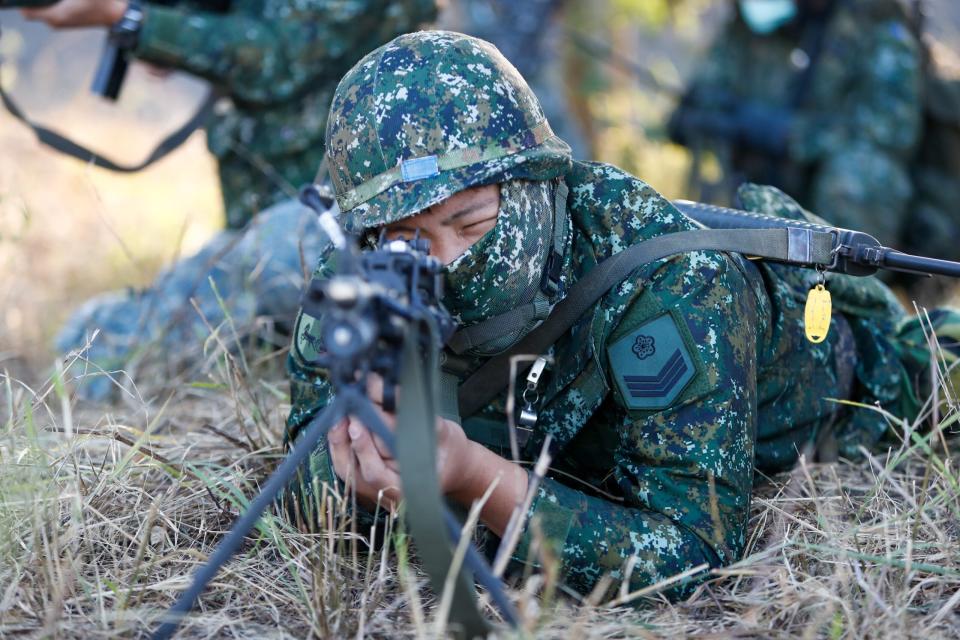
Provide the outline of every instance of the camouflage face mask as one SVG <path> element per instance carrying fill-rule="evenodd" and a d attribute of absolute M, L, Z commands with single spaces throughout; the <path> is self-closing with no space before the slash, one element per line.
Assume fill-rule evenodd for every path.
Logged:
<path fill-rule="evenodd" d="M 544 318 L 550 309 L 550 304 L 540 292 L 544 269 L 551 246 L 551 231 L 553 227 L 553 184 L 548 181 L 511 180 L 500 184 L 500 207 L 495 227 L 463 254 L 445 267 L 444 304 L 461 327 L 467 327 L 510 311 L 543 297 L 543 309 L 525 326 L 499 335 L 494 339 L 472 347 L 469 352 L 474 355 L 492 355 L 510 347 Z"/>

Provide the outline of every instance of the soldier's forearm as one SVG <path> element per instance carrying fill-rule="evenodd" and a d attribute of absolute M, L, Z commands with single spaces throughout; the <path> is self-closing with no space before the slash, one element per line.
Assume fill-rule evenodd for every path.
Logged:
<path fill-rule="evenodd" d="M 468 474 L 463 489 L 449 495 L 457 502 L 468 507 L 481 497 L 496 479 L 497 484 L 481 511 L 480 520 L 497 535 L 502 536 L 515 509 L 523 501 L 527 491 L 528 473 L 518 465 L 499 456 L 481 445 L 471 442 L 470 468 L 464 471 Z"/>
<path fill-rule="evenodd" d="M 44 22 L 53 28 L 104 27 L 109 27 L 121 19 L 127 7 L 127 0 L 62 0 L 51 6 L 33 9 L 23 9 L 22 14 L 29 20 L 35 20 Z"/>
<path fill-rule="evenodd" d="M 365 13 L 363 2 L 337 4 L 342 10 L 335 11 L 326 3 L 320 3 L 324 9 L 311 5 L 286 17 L 237 12 L 215 13 L 146 3 L 144 20 L 135 55 L 146 61 L 183 70 L 216 83 L 236 99 L 252 105 L 276 104 L 292 99 L 311 86 L 321 74 L 330 72 L 330 65 L 352 50 L 357 41 L 368 36 L 375 12 Z"/>

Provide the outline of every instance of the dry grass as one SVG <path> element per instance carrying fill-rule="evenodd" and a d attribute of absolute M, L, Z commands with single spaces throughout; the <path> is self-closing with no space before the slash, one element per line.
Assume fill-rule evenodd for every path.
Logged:
<path fill-rule="evenodd" d="M 198 247 L 220 223 L 212 164 L 199 137 L 146 175 L 116 177 L 40 150 L 27 132 L 0 113 L 0 637 L 145 637 L 276 463 L 283 420 L 288 408 L 281 353 L 257 351 L 245 363 L 233 360 L 215 340 L 206 345 L 205 366 L 177 377 L 148 362 L 129 372 L 136 386 L 118 375 L 126 390 L 113 406 L 83 405 L 71 397 L 71 383 L 42 373 L 50 369 L 49 339 L 71 308 L 91 294 L 112 287 L 145 285 L 162 265 Z M 721 571 L 684 603 L 667 603 L 651 592 L 634 608 L 597 606 L 551 596 L 536 575 L 514 590 L 529 636 L 610 638 L 633 637 L 960 637 L 960 491 L 954 442 L 912 433 L 906 444 L 864 464 L 804 465 L 760 488 L 755 496 L 748 557 Z M 363 544 L 370 532 L 356 530 L 335 500 L 323 532 L 296 532 L 284 521 L 270 516 L 208 590 L 182 637 L 286 638 L 436 636 L 435 603 L 400 534 L 375 553 Z M 120 112 L 84 97 L 86 77 L 71 84 L 72 103 L 38 111 L 41 120 L 58 125 L 100 149 L 109 146 L 130 161 L 188 113 L 192 92 L 167 91 L 160 110 L 153 99 L 159 87 L 136 73 Z M 614 124 L 601 142 L 603 158 L 637 166 L 650 181 L 675 195 L 684 159 L 669 148 L 650 146 L 640 129 L 652 117 L 634 87 L 625 87 L 607 101 L 600 115 Z M 63 91 L 56 69 L 69 62 L 71 74 L 92 68 L 93 59 L 80 61 L 68 53 L 39 60 L 38 75 L 48 80 L 34 95 Z M 958 414 L 948 413 L 942 424 L 950 427 Z"/>
<path fill-rule="evenodd" d="M 264 353 L 251 368 L 220 350 L 212 350 L 209 375 L 199 384 L 144 383 L 139 394 L 114 407 L 81 406 L 71 399 L 69 386 L 55 377 L 34 390 L 9 377 L 0 378 L 3 426 L 0 432 L 0 637 L 144 637 L 187 582 L 188 575 L 210 552 L 280 454 L 278 444 L 286 409 L 279 369 L 283 353 Z M 960 633 L 960 491 L 955 458 L 945 451 L 939 432 L 923 434 L 897 424 L 907 443 L 860 464 L 800 465 L 793 473 L 775 478 L 755 496 L 747 558 L 718 572 L 686 602 L 670 604 L 653 593 L 638 600 L 640 608 L 597 606 L 546 596 L 542 577 L 533 576 L 514 591 L 529 633 L 541 637 L 895 637 L 957 637 Z M 372 552 L 364 543 L 370 532 L 355 530 L 342 502 L 330 497 L 327 526 L 313 534 L 299 532 L 271 515 L 208 590 L 182 637 L 435 637 L 434 598 L 410 561 L 403 537 L 391 533 L 389 545 Z M 949 413 L 942 424 L 948 428 L 959 414 Z"/>

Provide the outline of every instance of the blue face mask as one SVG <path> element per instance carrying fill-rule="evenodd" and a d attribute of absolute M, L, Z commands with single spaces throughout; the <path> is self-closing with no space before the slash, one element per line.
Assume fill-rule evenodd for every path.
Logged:
<path fill-rule="evenodd" d="M 768 35 L 793 20 L 797 14 L 797 8 L 795 0 L 739 0 L 740 13 L 748 27 L 755 33 L 759 35 Z"/>

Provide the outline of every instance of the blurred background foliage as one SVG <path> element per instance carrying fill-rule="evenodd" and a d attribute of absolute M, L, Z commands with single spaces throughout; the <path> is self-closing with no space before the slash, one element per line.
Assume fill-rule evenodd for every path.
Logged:
<path fill-rule="evenodd" d="M 207 154 L 202 133 L 195 134 L 185 146 L 149 170 L 137 175 L 115 175 L 60 156 L 38 145 L 29 131 L 0 111 L 0 367 L 22 378 L 47 368 L 52 361 L 49 341 L 66 314 L 94 293 L 112 288 L 145 286 L 166 263 L 195 251 L 223 225 L 214 161 Z M 695 61 L 730 12 L 731 0 L 572 0 L 561 16 L 549 74 L 569 107 L 571 119 L 582 133 L 579 157 L 611 162 L 638 175 L 670 197 L 681 197 L 690 160 L 685 150 L 664 142 L 663 123 Z M 23 21 L 15 10 L 0 12 L 0 79 L 37 121 L 54 127 L 111 156 L 129 162 L 139 160 L 161 136 L 188 118 L 205 93 L 203 84 L 180 73 L 159 77 L 136 63 L 118 104 L 110 104 L 89 95 L 88 89 L 104 34 L 93 29 L 53 33 L 44 27 Z M 933 34 L 956 52 L 960 47 L 960 4 L 954 0 L 925 0 Z M 446 0 L 454 12 L 460 0 Z"/>

